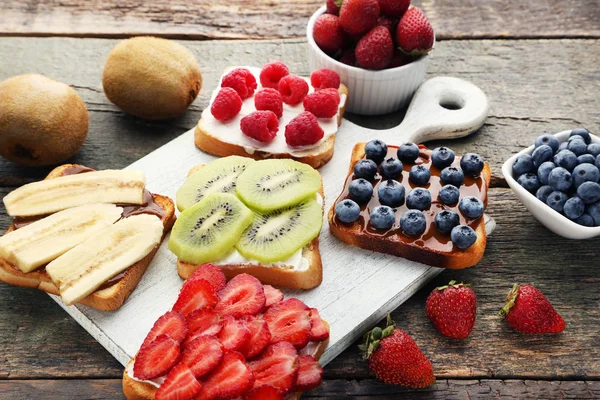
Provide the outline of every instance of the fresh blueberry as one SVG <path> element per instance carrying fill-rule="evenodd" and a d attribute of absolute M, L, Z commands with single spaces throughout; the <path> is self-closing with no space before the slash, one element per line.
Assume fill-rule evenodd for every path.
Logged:
<path fill-rule="evenodd" d="M 584 163 L 579 165 L 574 169 L 572 174 L 574 185 L 576 188 L 585 182 L 600 182 L 600 171 L 595 165 L 591 164 Z"/>
<path fill-rule="evenodd" d="M 564 213 L 567 218 L 574 220 L 581 216 L 584 212 L 585 206 L 584 202 L 578 197 L 570 197 L 564 205 Z"/>
<path fill-rule="evenodd" d="M 380 171 L 382 176 L 387 179 L 394 179 L 400 176 L 402 172 L 403 166 L 401 161 L 395 158 L 388 158 L 381 163 L 380 167 Z"/>
<path fill-rule="evenodd" d="M 573 129 L 570 134 L 569 137 L 570 138 L 574 136 L 579 136 L 583 138 L 586 144 L 590 144 L 591 142 L 591 137 L 589 132 L 587 129 L 579 128 L 577 129 Z"/>
<path fill-rule="evenodd" d="M 533 160 L 530 154 L 524 154 L 517 157 L 513 165 L 513 174 L 518 177 L 526 173 L 532 172 L 534 169 Z"/>
<path fill-rule="evenodd" d="M 574 220 L 574 222 L 578 223 L 580 225 L 589 227 L 593 227 L 594 225 L 594 219 L 589 214 L 585 213 L 581 215 L 581 216 Z"/>
<path fill-rule="evenodd" d="M 555 191 L 549 194 L 547 199 L 546 204 L 556 211 L 562 214 L 564 209 L 564 206 L 569 197 L 568 195 L 560 191 Z"/>
<path fill-rule="evenodd" d="M 568 150 L 572 151 L 576 156 L 578 156 L 586 153 L 587 151 L 587 145 L 583 139 L 579 140 L 572 140 L 568 142 Z"/>
<path fill-rule="evenodd" d="M 440 176 L 441 180 L 444 185 L 450 184 L 459 187 L 463 184 L 464 180 L 464 174 L 461 168 L 453 167 L 445 167 L 441 172 Z"/>
<path fill-rule="evenodd" d="M 577 195 L 582 199 L 585 204 L 591 204 L 596 202 L 600 200 L 600 184 L 593 182 L 583 182 L 577 189 Z"/>
<path fill-rule="evenodd" d="M 419 149 L 416 143 L 408 142 L 403 144 L 399 147 L 397 152 L 397 156 L 402 162 L 409 163 L 413 163 L 418 158 L 419 154 Z"/>
<path fill-rule="evenodd" d="M 594 223 L 594 226 L 600 226 L 600 201 L 595 203 L 586 205 L 586 209 L 585 212 L 590 215 L 593 219 Z"/>
<path fill-rule="evenodd" d="M 539 188 L 536 193 L 536 197 L 543 202 L 546 203 L 547 201 L 548 196 L 554 191 L 554 189 L 548 185 L 544 185 Z"/>
<path fill-rule="evenodd" d="M 450 149 L 445 147 L 439 147 L 434 149 L 431 155 L 432 164 L 437 168 L 441 170 L 451 165 L 455 158 L 454 152 Z"/>
<path fill-rule="evenodd" d="M 373 209 L 370 215 L 370 220 L 371 224 L 374 228 L 379 229 L 386 230 L 391 228 L 395 221 L 395 217 L 394 210 L 388 206 L 382 205 L 384 206 L 378 206 Z"/>
<path fill-rule="evenodd" d="M 599 154 L 596 158 L 594 165 L 599 169 L 600 169 L 600 156 Z"/>
<path fill-rule="evenodd" d="M 522 175 L 517 178 L 517 182 L 523 187 L 527 190 L 532 193 L 534 193 L 538 190 L 541 185 L 539 179 L 537 175 L 533 173 L 527 173 Z"/>
<path fill-rule="evenodd" d="M 554 189 L 560 191 L 566 191 L 571 187 L 573 183 L 573 179 L 571 173 L 566 169 L 561 167 L 557 167 L 552 170 L 549 175 L 548 180 L 549 185 Z"/>
<path fill-rule="evenodd" d="M 475 231 L 470 227 L 466 225 L 458 225 L 452 229 L 451 234 L 451 239 L 454 245 L 460 249 L 466 249 L 473 245 L 477 240 L 477 235 Z"/>
<path fill-rule="evenodd" d="M 462 198 L 459 204 L 459 208 L 461 212 L 465 217 L 473 219 L 479 218 L 484 212 L 484 206 L 483 202 L 479 199 L 473 196 L 469 196 Z"/>
<path fill-rule="evenodd" d="M 587 153 L 595 157 L 597 157 L 599 154 L 600 156 L 600 143 L 590 143 L 587 147 Z"/>
<path fill-rule="evenodd" d="M 459 199 L 460 195 L 460 191 L 456 186 L 450 185 L 444 185 L 440 190 L 439 194 L 439 198 L 442 203 L 446 205 L 452 205 L 457 203 Z"/>
<path fill-rule="evenodd" d="M 380 140 L 376 139 L 372 140 L 366 144 L 365 149 L 366 158 L 372 160 L 378 164 L 383 161 L 387 154 L 387 145 Z"/>
<path fill-rule="evenodd" d="M 394 180 L 388 180 L 379 184 L 378 189 L 378 195 L 380 203 L 394 208 L 400 206 L 404 204 L 405 196 L 405 190 L 403 186 L 398 182 Z"/>
<path fill-rule="evenodd" d="M 545 134 L 547 135 L 542 135 L 537 138 L 535 142 L 535 146 L 536 148 L 543 145 L 547 145 L 551 147 L 553 151 L 554 152 L 558 151 L 560 144 L 560 143 L 556 137 L 549 135 Z"/>
<path fill-rule="evenodd" d="M 442 210 L 435 215 L 434 222 L 436 227 L 438 231 L 445 234 L 449 234 L 455 226 L 460 225 L 460 220 L 459 215 L 455 212 L 448 210 Z"/>
<path fill-rule="evenodd" d="M 538 147 L 533 151 L 532 156 L 533 161 L 535 167 L 539 167 L 543 163 L 547 161 L 551 161 L 553 157 L 554 153 L 551 147 L 547 145 L 543 145 Z"/>
<path fill-rule="evenodd" d="M 335 208 L 335 213 L 338 219 L 343 222 L 348 223 L 355 222 L 353 221 L 357 220 L 360 214 L 360 208 L 358 204 L 352 200 L 346 199 L 337 204 Z"/>
<path fill-rule="evenodd" d="M 558 152 L 559 152 L 563 150 L 566 150 L 568 146 L 568 142 L 562 142 L 559 146 L 557 153 Z"/>
<path fill-rule="evenodd" d="M 428 183 L 431 175 L 429 168 L 423 165 L 415 165 L 410 168 L 409 177 L 412 182 L 418 185 L 424 185 Z"/>
<path fill-rule="evenodd" d="M 406 198 L 406 204 L 409 209 L 415 209 L 423 211 L 430 208 L 431 202 L 431 196 L 430 192 L 426 189 L 422 188 L 415 188 L 409 192 Z"/>
<path fill-rule="evenodd" d="M 460 165 L 465 175 L 475 177 L 479 175 L 483 169 L 484 165 L 484 161 L 482 157 L 477 154 L 473 153 L 467 153 L 461 158 Z"/>
<path fill-rule="evenodd" d="M 370 182 L 363 178 L 359 178 L 352 181 L 350 184 L 348 189 L 350 197 L 358 203 L 363 204 L 369 201 L 373 194 L 373 187 Z"/>
<path fill-rule="evenodd" d="M 554 163 L 550 161 L 548 161 L 541 164 L 538 169 L 537 174 L 541 184 L 546 185 L 548 184 L 548 180 L 550 172 L 556 167 Z"/>
<path fill-rule="evenodd" d="M 414 236 L 422 234 L 425 231 L 427 224 L 425 215 L 419 210 L 407 210 L 402 216 L 400 220 L 400 225 L 404 233 L 411 236 Z"/>
<path fill-rule="evenodd" d="M 560 150 L 554 157 L 553 161 L 556 165 L 564 168 L 569 171 L 572 171 L 578 163 L 577 161 L 577 157 L 572 151 L 568 150 Z"/>
<path fill-rule="evenodd" d="M 590 154 L 582 154 L 577 157 L 578 163 L 579 164 L 585 164 L 585 163 L 594 165 L 596 157 L 594 155 Z"/>
<path fill-rule="evenodd" d="M 377 164 L 373 160 L 369 159 L 365 159 L 358 161 L 355 165 L 353 170 L 355 177 L 359 178 L 363 178 L 368 180 L 372 180 L 377 172 Z"/>

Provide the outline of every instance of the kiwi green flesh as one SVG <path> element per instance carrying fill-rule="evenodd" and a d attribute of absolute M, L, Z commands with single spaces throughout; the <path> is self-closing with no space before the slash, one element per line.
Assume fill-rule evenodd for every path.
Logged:
<path fill-rule="evenodd" d="M 177 206 L 179 211 L 183 211 L 200 201 L 205 196 L 211 193 L 235 193 L 237 179 L 249 165 L 255 162 L 252 158 L 236 156 L 231 156 L 218 159 L 204 166 L 189 176 L 177 192 L 176 197 Z"/>
<path fill-rule="evenodd" d="M 321 185 L 321 179 L 319 173 L 309 165 L 292 160 L 274 160 L 259 161 L 247 167 L 245 171 L 238 177 L 236 192 L 242 201 L 255 210 L 267 212 L 294 205 L 316 193 Z"/>
<path fill-rule="evenodd" d="M 296 205 L 265 213 L 255 212 L 254 222 L 243 233 L 235 247 L 244 257 L 266 263 L 281 261 L 285 260 L 312 241 L 320 233 L 322 225 L 322 208 L 314 198 L 307 199 Z"/>
<path fill-rule="evenodd" d="M 205 196 L 201 201 L 182 212 L 173 227 L 169 242 L 169 248 L 180 260 L 194 264 L 198 264 L 221 259 L 231 251 L 240 238 L 245 229 L 253 222 L 254 213 L 243 204 L 235 195 L 226 193 L 213 193 Z"/>

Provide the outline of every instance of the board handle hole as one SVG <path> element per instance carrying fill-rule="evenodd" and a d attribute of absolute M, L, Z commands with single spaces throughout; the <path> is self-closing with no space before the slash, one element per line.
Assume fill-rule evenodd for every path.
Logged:
<path fill-rule="evenodd" d="M 443 98 L 440 100 L 439 105 L 443 108 L 450 110 L 459 110 L 463 108 L 465 104 L 464 100 L 462 98 L 452 96 L 454 97 L 449 97 Z"/>

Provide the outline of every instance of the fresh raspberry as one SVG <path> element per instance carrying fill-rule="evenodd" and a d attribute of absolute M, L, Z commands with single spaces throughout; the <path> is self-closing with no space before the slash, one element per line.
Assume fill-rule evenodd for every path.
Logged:
<path fill-rule="evenodd" d="M 420 9 L 412 6 L 404 15 L 399 22 L 396 33 L 396 40 L 399 48 L 407 53 L 418 54 L 424 54 L 430 51 L 433 45 L 434 39 L 434 33 L 431 25 Z"/>
<path fill-rule="evenodd" d="M 346 32 L 351 35 L 362 35 L 369 31 L 376 26 L 377 20 L 380 14 L 380 9 L 378 0 L 344 0 L 340 10 L 340 23 Z"/>
<path fill-rule="evenodd" d="M 256 111 L 242 118 L 240 124 L 241 130 L 245 135 L 261 142 L 271 142 L 277 133 L 279 128 L 278 118 L 277 118 L 276 114 L 271 111 L 265 110 L 267 111 Z"/>
<path fill-rule="evenodd" d="M 359 41 L 355 51 L 358 64 L 365 69 L 378 70 L 385 68 L 389 65 L 392 59 L 394 51 L 394 44 L 389 30 L 381 26 L 379 26 L 374 28 Z"/>
<path fill-rule="evenodd" d="M 279 82 L 283 77 L 289 75 L 289 70 L 287 66 L 282 62 L 278 61 L 272 61 L 264 66 L 259 76 L 262 87 L 276 89 Z"/>
<path fill-rule="evenodd" d="M 277 90 L 270 88 L 266 88 L 256 93 L 254 98 L 255 108 L 258 110 L 268 110 L 273 112 L 278 118 L 282 118 L 283 108 L 283 102 L 281 94 Z"/>
<path fill-rule="evenodd" d="M 303 103 L 305 110 L 311 113 L 318 118 L 333 118 L 337 113 L 340 101 L 340 96 L 337 89 L 329 88 L 330 89 L 325 89 L 309 94 L 304 98 Z"/>
<path fill-rule="evenodd" d="M 349 48 L 345 50 L 344 50 L 339 60 L 342 63 L 351 66 L 356 66 L 355 48 Z"/>
<path fill-rule="evenodd" d="M 236 68 L 223 77 L 221 84 L 221 87 L 228 87 L 232 88 L 237 91 L 241 98 L 245 99 L 253 95 L 256 88 L 257 88 L 257 84 L 256 80 L 254 76 L 248 69 L 244 68 Z"/>
<path fill-rule="evenodd" d="M 395 49 L 394 52 L 392 59 L 388 68 L 394 68 L 402 66 L 408 64 L 412 62 L 414 58 L 410 55 L 403 52 L 401 50 Z"/>
<path fill-rule="evenodd" d="M 313 30 L 313 37 L 320 49 L 329 54 L 334 54 L 341 49 L 345 41 L 345 35 L 340 22 L 339 17 L 329 14 L 324 14 L 319 16 L 314 25 Z"/>
<path fill-rule="evenodd" d="M 326 5 L 326 11 L 328 14 L 339 15 L 340 8 L 342 3 L 342 0 L 327 0 Z"/>
<path fill-rule="evenodd" d="M 379 0 L 379 4 L 381 13 L 388 16 L 399 18 L 407 11 L 410 5 L 410 0 Z"/>
<path fill-rule="evenodd" d="M 395 36 L 395 31 L 398 24 L 398 20 L 393 20 L 389 17 L 384 16 L 380 16 L 377 21 L 377 26 L 382 26 L 388 29 L 393 38 L 394 34 Z"/>
<path fill-rule="evenodd" d="M 224 122 L 233 118 L 240 112 L 242 105 L 242 100 L 237 91 L 228 87 L 221 88 L 211 106 L 211 113 L 218 121 Z"/>
<path fill-rule="evenodd" d="M 287 144 L 291 146 L 305 146 L 315 144 L 324 137 L 324 131 L 320 126 L 316 117 L 311 112 L 303 112 L 291 120 L 286 127 L 285 134 Z"/>
<path fill-rule="evenodd" d="M 283 102 L 290 105 L 294 105 L 298 104 L 302 101 L 309 91 L 309 87 L 306 81 L 302 78 L 296 75 L 287 75 L 280 80 L 278 85 L 278 89 L 282 97 Z"/>
<path fill-rule="evenodd" d="M 315 90 L 319 90 L 323 89 L 330 88 L 338 89 L 340 85 L 340 77 L 336 72 L 329 69 L 323 68 L 325 69 L 320 69 L 313 72 L 310 77 L 311 83 Z"/>

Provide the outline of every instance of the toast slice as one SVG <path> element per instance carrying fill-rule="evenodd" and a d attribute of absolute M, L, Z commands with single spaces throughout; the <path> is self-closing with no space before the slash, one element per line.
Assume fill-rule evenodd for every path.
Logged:
<path fill-rule="evenodd" d="M 439 182 L 439 170 L 432 166 L 431 171 L 432 179 L 428 188 L 431 192 L 432 202 L 431 209 L 424 212 L 427 219 L 428 228 L 420 238 L 412 238 L 405 235 L 398 229 L 383 233 L 374 231 L 367 227 L 370 206 L 379 205 L 375 195 L 371 201 L 376 203 L 361 206 L 361 215 L 357 221 L 349 224 L 339 221 L 335 215 L 334 207 L 348 196 L 348 184 L 353 180 L 353 167 L 357 162 L 365 157 L 364 147 L 367 143 L 357 143 L 353 149 L 350 166 L 344 189 L 328 213 L 329 224 L 331 233 L 345 243 L 369 250 L 390 254 L 437 267 L 452 269 L 463 269 L 477 264 L 484 255 L 486 244 L 486 234 L 483 216 L 475 220 L 470 220 L 466 223 L 474 229 L 477 235 L 477 241 L 470 247 L 464 250 L 456 248 L 452 243 L 448 235 L 444 236 L 436 232 L 433 223 L 434 209 L 438 211 L 445 209 L 457 212 L 461 219 L 461 225 L 466 221 L 458 209 L 458 204 L 451 206 L 446 206 L 438 202 Z M 480 198 L 487 207 L 487 193 L 491 176 L 491 169 L 486 162 L 479 178 L 465 177 L 465 183 L 460 189 L 461 198 L 465 195 L 472 195 Z M 408 172 L 412 165 L 406 164 L 403 169 L 402 185 L 405 187 L 406 195 L 412 188 L 408 183 Z M 420 146 L 420 157 L 429 163 L 431 151 L 424 146 Z M 407 210 L 406 204 L 397 208 L 395 227 L 398 226 L 399 217 Z M 397 146 L 388 146 L 388 157 L 396 157 Z M 456 157 L 453 165 L 460 166 L 460 157 Z M 374 193 L 377 192 L 377 183 L 374 183 Z"/>
<path fill-rule="evenodd" d="M 103 311 L 113 311 L 119 309 L 136 287 L 158 249 L 160 243 L 144 258 L 132 265 L 121 274 L 78 303 Z M 54 283 L 44 268 L 26 274 L 0 257 L 0 281 L 16 286 L 36 288 L 54 295 L 60 295 L 58 287 Z M 152 193 L 153 202 L 162 209 L 162 220 L 164 227 L 162 240 L 175 222 L 175 209 L 173 201 L 168 197 Z M 92 170 L 75 164 L 66 164 L 53 169 L 45 179 L 51 179 L 63 176 L 69 168 L 80 168 L 82 172 Z M 16 229 L 14 220 L 6 233 Z"/>
<path fill-rule="evenodd" d="M 336 132 L 324 139 L 314 147 L 307 149 L 294 149 L 286 145 L 282 147 L 277 151 L 271 151 L 264 149 L 260 142 L 246 138 L 243 144 L 235 140 L 231 141 L 224 140 L 223 136 L 216 133 L 211 127 L 209 120 L 214 119 L 210 113 L 210 105 L 203 112 L 200 120 L 195 129 L 195 145 L 200 149 L 208 153 L 219 156 L 227 156 L 234 155 L 250 157 L 258 160 L 268 158 L 290 158 L 308 164 L 314 168 L 318 168 L 328 162 L 333 155 Z M 340 95 L 344 102 L 341 106 L 336 117 L 338 127 L 340 125 L 348 103 L 348 88 L 341 83 L 339 90 Z M 244 115 L 240 115 L 227 124 L 228 131 L 237 130 L 243 136 L 239 127 L 239 120 Z M 285 129 L 285 114 L 277 136 L 284 137 Z M 249 68 L 256 76 L 259 86 L 256 91 L 261 89 L 258 77 L 260 70 L 253 68 Z M 254 96 L 244 100 L 244 104 L 250 103 L 253 108 Z M 220 88 L 220 85 L 213 94 L 212 100 Z M 224 71 L 225 75 L 232 68 L 228 68 Z M 300 107 L 304 111 L 302 105 L 294 107 Z M 284 105 L 284 109 L 290 106 Z"/>

